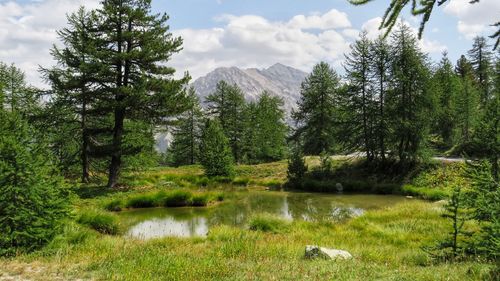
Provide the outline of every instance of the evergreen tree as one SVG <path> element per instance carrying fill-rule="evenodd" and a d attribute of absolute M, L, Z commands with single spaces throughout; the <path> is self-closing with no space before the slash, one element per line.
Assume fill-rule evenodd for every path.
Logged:
<path fill-rule="evenodd" d="M 491 46 L 488 45 L 486 39 L 479 36 L 474 38 L 473 43 L 473 47 L 468 52 L 470 63 L 473 67 L 476 80 L 479 85 L 480 95 L 480 101 L 482 106 L 485 107 L 490 97 L 491 86 L 491 77 L 490 72 L 492 71 L 491 67 L 492 59 L 492 55 L 490 50 Z"/>
<path fill-rule="evenodd" d="M 52 122 L 49 127 L 57 129 L 52 134 L 54 143 L 59 142 L 57 135 L 65 135 L 61 144 L 56 146 L 60 151 L 62 164 L 69 167 L 72 161 L 81 161 L 81 176 L 82 182 L 88 182 L 90 173 L 91 140 L 97 138 L 99 134 L 111 132 L 109 121 L 105 126 L 99 115 L 106 114 L 104 108 L 99 108 L 97 103 L 103 93 L 101 85 L 95 85 L 99 78 L 100 68 L 101 66 L 95 58 L 96 26 L 97 22 L 96 13 L 87 11 L 82 7 L 76 12 L 67 17 L 69 27 L 60 30 L 58 34 L 65 48 L 53 47 L 51 54 L 58 63 L 56 67 L 41 70 L 47 80 L 51 82 L 54 93 L 47 109 L 45 119 Z M 65 134 L 79 134 L 76 143 L 69 144 Z M 73 159 L 76 154 L 77 159 Z"/>
<path fill-rule="evenodd" d="M 389 88 L 389 74 L 391 62 L 390 53 L 390 48 L 386 41 L 380 37 L 372 44 L 371 57 L 371 70 L 374 84 L 373 88 L 378 104 L 378 113 L 376 119 L 375 117 L 377 123 L 374 130 L 374 133 L 377 138 L 379 156 L 384 162 L 387 152 L 386 148 L 389 131 L 388 124 L 389 124 L 386 110 L 387 96 L 387 92 Z"/>
<path fill-rule="evenodd" d="M 111 95 L 105 102 L 111 110 L 113 117 L 112 139 L 107 151 L 111 157 L 108 186 L 112 187 L 116 186 L 122 164 L 122 155 L 138 153 L 136 151 L 127 151 L 124 147 L 125 124 L 127 120 L 159 125 L 169 117 L 174 116 L 184 111 L 186 105 L 184 87 L 190 78 L 186 75 L 180 80 L 173 79 L 174 69 L 166 65 L 172 55 L 181 50 L 182 39 L 173 37 L 167 24 L 168 15 L 151 14 L 151 0 L 103 0 L 101 8 L 97 10 L 97 14 L 100 19 L 99 26 L 99 38 L 96 53 L 100 63 L 107 67 L 99 73 L 101 84 L 107 85 L 107 90 Z"/>
<path fill-rule="evenodd" d="M 293 149 L 289 161 L 288 159 L 287 178 L 288 184 L 294 187 L 300 186 L 305 175 L 308 169 L 306 165 L 304 157 L 302 153 L 302 149 L 297 143 Z"/>
<path fill-rule="evenodd" d="M 471 135 L 476 122 L 478 106 L 478 99 L 476 87 L 475 87 L 472 67 L 463 54 L 458 61 L 455 70 L 460 79 L 460 89 L 457 96 L 456 107 L 456 115 L 457 125 L 460 129 L 460 140 L 462 144 L 467 143 L 471 140 Z"/>
<path fill-rule="evenodd" d="M 423 147 L 427 136 L 430 120 L 429 116 L 432 109 L 428 89 L 428 80 L 429 72 L 427 62 L 427 58 L 418 47 L 418 43 L 408 26 L 404 24 L 400 24 L 398 29 L 392 34 L 392 49 L 391 88 L 389 100 L 391 127 L 393 133 L 392 150 L 397 153 L 398 158 L 402 163 L 413 162 L 417 159 Z"/>
<path fill-rule="evenodd" d="M 205 174 L 210 177 L 215 176 L 219 176 L 230 177 L 234 174 L 233 159 L 228 140 L 224 133 L 222 128 L 218 121 L 208 119 L 202 133 L 200 148 L 200 161 L 205 171 Z"/>
<path fill-rule="evenodd" d="M 196 94 L 195 90 L 191 87 L 188 92 L 188 98 L 189 102 L 187 111 L 182 114 L 177 120 L 173 132 L 173 140 L 170 148 L 169 148 L 172 158 L 173 164 L 177 166 L 182 165 L 190 165 L 194 164 L 198 161 L 199 149 L 199 141 L 201 137 L 201 131 L 203 123 L 203 113 L 200 104 L 199 99 Z"/>
<path fill-rule="evenodd" d="M 363 151 L 366 155 L 368 161 L 372 161 L 376 156 L 376 138 L 374 134 L 374 128 L 376 124 L 376 107 L 371 74 L 372 55 L 371 52 L 372 44 L 367 37 L 367 32 L 362 32 L 359 39 L 351 46 L 351 52 L 346 57 L 344 65 L 348 87 L 346 101 L 344 106 L 345 112 L 348 118 L 343 123 L 344 127 L 341 134 L 348 137 L 343 140 L 351 151 Z"/>
<path fill-rule="evenodd" d="M 303 151 L 305 154 L 318 155 L 322 152 L 331 152 L 334 148 L 335 135 L 334 124 L 336 116 L 335 109 L 337 105 L 336 100 L 339 89 L 339 78 L 333 69 L 326 62 L 321 62 L 314 67 L 312 72 L 302 84 L 301 93 L 301 97 L 298 103 L 298 109 L 292 112 L 292 116 L 296 124 L 296 130 L 293 137 L 303 141 Z"/>
<path fill-rule="evenodd" d="M 263 92 L 258 99 L 254 113 L 255 117 L 255 123 L 249 123 L 248 126 L 255 128 L 255 138 L 256 140 L 254 145 L 257 150 L 256 158 L 257 162 L 268 162 L 280 160 L 285 156 L 286 148 L 286 144 L 287 126 L 284 121 L 285 112 L 282 108 L 284 102 L 280 98 L 271 96 L 268 92 Z"/>
<path fill-rule="evenodd" d="M 68 193 L 50 160 L 50 155 L 44 146 L 43 141 L 34 137 L 33 130 L 20 118 L 18 113 L 8 113 L 4 111 L 0 111 L 0 175 L 0 234 L 0 255 L 14 255 L 18 253 L 34 250 L 48 243 L 61 229 L 62 221 L 68 214 Z"/>
<path fill-rule="evenodd" d="M 480 117 L 480 125 L 477 130 L 476 140 L 484 152 L 484 156 L 489 159 L 492 168 L 491 169 L 493 178 L 498 182 L 500 177 L 500 165 L 499 161 L 500 153 L 500 58 L 497 58 L 494 75 L 494 85 L 492 93 L 485 106 Z"/>
<path fill-rule="evenodd" d="M 435 130 L 441 137 L 443 141 L 447 146 L 451 146 L 453 143 L 453 135 L 455 127 L 455 115 L 454 111 L 456 96 L 459 90 L 460 81 L 454 71 L 453 66 L 447 56 L 447 52 L 444 52 L 441 60 L 433 76 L 433 83 L 437 98 L 438 105 L 436 108 L 436 120 L 434 123 Z"/>
<path fill-rule="evenodd" d="M 244 96 L 240 88 L 235 85 L 230 85 L 223 81 L 217 83 L 216 91 L 208 96 L 207 95 L 206 102 L 208 105 L 208 113 L 212 116 L 218 119 L 229 142 L 233 155 L 234 159 L 237 163 L 241 161 L 243 156 L 243 148 L 244 126 L 245 116 L 243 116 L 245 112 L 245 101 Z"/>
<path fill-rule="evenodd" d="M 19 113 L 25 117 L 29 117 L 38 106 L 38 100 L 36 90 L 27 85 L 24 72 L 13 64 L 10 66 L 4 63 L 0 62 L 0 84 L 3 84 L 3 99 L 2 106 L 9 109 L 10 111 Z"/>

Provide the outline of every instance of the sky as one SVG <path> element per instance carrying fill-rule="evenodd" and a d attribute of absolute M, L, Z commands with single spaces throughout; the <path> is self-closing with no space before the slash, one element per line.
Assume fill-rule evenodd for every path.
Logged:
<path fill-rule="evenodd" d="M 372 39 L 379 35 L 378 26 L 389 0 L 375 0 L 364 6 L 352 6 L 345 0 L 152 0 L 153 12 L 166 13 L 170 16 L 169 22 L 171 33 L 184 39 L 183 50 L 172 57 L 168 64 L 176 68 L 179 76 L 188 71 L 194 80 L 219 67 L 266 68 L 278 62 L 309 72 L 316 63 L 323 61 L 330 63 L 337 71 L 342 72 L 342 63 L 351 43 L 356 40 L 361 30 L 366 30 Z M 66 25 L 66 15 L 83 5 L 90 9 L 99 7 L 99 0 L 0 0 L 0 61 L 15 64 L 25 72 L 28 82 L 38 87 L 47 87 L 38 72 L 39 66 L 48 67 L 55 64 L 50 55 L 51 46 L 60 44 L 56 32 Z M 493 34 L 494 29 L 488 25 L 500 20 L 500 0 L 483 0 L 471 6 L 468 0 L 449 0 L 447 4 L 435 9 L 427 25 L 423 39 L 419 42 L 422 48 L 433 60 L 438 61 L 443 51 L 447 51 L 451 60 L 455 61 L 471 47 L 473 36 Z M 416 30 L 421 19 L 411 16 L 409 9 L 401 13 L 401 20 Z"/>

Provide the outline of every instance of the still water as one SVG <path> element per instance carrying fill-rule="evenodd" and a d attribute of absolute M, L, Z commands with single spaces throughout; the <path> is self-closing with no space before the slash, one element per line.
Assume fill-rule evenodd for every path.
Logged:
<path fill-rule="evenodd" d="M 267 213 L 275 215 L 287 220 L 323 221 L 340 222 L 352 217 L 362 215 L 365 210 L 383 208 L 405 200 L 403 196 L 383 195 L 330 195 L 310 193 L 264 192 L 249 192 L 243 194 L 240 199 L 222 203 L 216 206 L 207 208 L 165 208 L 139 209 L 121 212 L 120 217 L 131 226 L 126 233 L 127 236 L 142 239 L 150 239 L 170 236 L 179 237 L 205 237 L 212 226 L 219 225 L 227 225 L 239 227 L 245 227 L 249 218 L 254 214 Z"/>

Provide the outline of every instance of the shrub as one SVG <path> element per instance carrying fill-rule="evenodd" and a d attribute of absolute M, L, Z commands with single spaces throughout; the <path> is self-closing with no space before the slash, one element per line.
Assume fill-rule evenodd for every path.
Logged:
<path fill-rule="evenodd" d="M 217 121 L 208 120 L 203 131 L 200 147 L 200 162 L 205 170 L 205 174 L 209 177 L 219 176 L 232 177 L 234 173 L 233 158 L 227 137 L 225 136 L 221 126 Z"/>
<path fill-rule="evenodd" d="M 260 214 L 252 217 L 249 222 L 249 230 L 268 232 L 274 233 L 278 233 L 287 232 L 289 225 L 289 223 L 281 218 L 268 214 Z"/>
<path fill-rule="evenodd" d="M 116 216 L 107 213 L 94 210 L 86 210 L 78 217 L 77 222 L 81 224 L 86 225 L 99 232 L 105 234 L 115 235 L 119 233 L 119 225 Z"/>
<path fill-rule="evenodd" d="M 52 163 L 51 155 L 41 139 L 36 137 L 35 130 L 31 128 L 16 114 L 0 111 L 0 255 L 11 256 L 17 253 L 35 250 L 49 243 L 62 229 L 64 219 L 68 214 L 69 191 L 65 186 L 55 167 Z"/>
<path fill-rule="evenodd" d="M 175 191 L 171 193 L 170 193 L 165 197 L 164 202 L 164 206 L 169 207 L 181 207 L 190 205 L 191 203 L 192 194 L 190 192 L 184 191 Z"/>
<path fill-rule="evenodd" d="M 307 166 L 306 166 L 304 158 L 301 152 L 299 147 L 297 146 L 292 153 L 291 157 L 288 162 L 287 177 L 289 185 L 292 185 L 293 187 L 298 186 L 300 185 L 303 179 L 305 174 L 307 171 Z"/>

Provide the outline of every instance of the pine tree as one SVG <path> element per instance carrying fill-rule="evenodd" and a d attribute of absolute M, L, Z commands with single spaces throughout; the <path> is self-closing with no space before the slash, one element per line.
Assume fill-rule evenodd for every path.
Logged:
<path fill-rule="evenodd" d="M 200 161 L 205 171 L 205 174 L 210 177 L 217 176 L 230 177 L 234 175 L 233 158 L 227 137 L 225 135 L 221 126 L 217 120 L 207 120 L 202 133 L 200 148 Z"/>
<path fill-rule="evenodd" d="M 26 122 L 21 119 L 19 114 L 0 111 L 0 156 L 0 206 L 0 255 L 14 255 L 20 252 L 25 252 L 35 250 L 48 243 L 61 229 L 62 221 L 68 214 L 68 193 L 51 161 L 51 157 L 42 140 L 34 136 L 33 129 L 28 126 Z"/>
<path fill-rule="evenodd" d="M 255 146 L 257 150 L 256 160 L 259 162 L 268 162 L 280 160 L 285 156 L 286 148 L 286 136 L 288 130 L 284 120 L 285 113 L 282 108 L 283 104 L 283 100 L 278 97 L 271 96 L 268 92 L 264 92 L 260 95 L 256 104 L 255 117 L 256 121 L 253 125 L 251 122 L 248 126 L 256 127 L 256 141 Z"/>
<path fill-rule="evenodd" d="M 456 116 L 457 124 L 460 129 L 460 140 L 462 144 L 468 143 L 471 139 L 471 135 L 477 119 L 476 111 L 478 110 L 478 96 L 476 88 L 474 84 L 472 67 L 463 54 L 458 61 L 455 70 L 460 79 L 460 91 L 458 92 L 456 104 Z"/>
<path fill-rule="evenodd" d="M 289 185 L 293 187 L 297 187 L 301 185 L 304 177 L 308 169 L 306 165 L 304 157 L 302 153 L 302 149 L 297 143 L 293 148 L 290 158 L 288 161 L 287 176 L 287 180 Z"/>
<path fill-rule="evenodd" d="M 201 136 L 201 131 L 203 123 L 203 113 L 200 104 L 199 99 L 196 94 L 195 90 L 191 87 L 188 92 L 188 97 L 189 103 L 187 111 L 182 114 L 177 120 L 173 132 L 173 140 L 170 148 L 169 148 L 172 158 L 173 164 L 177 166 L 182 165 L 191 165 L 197 163 L 199 152 L 199 143 Z"/>
<path fill-rule="evenodd" d="M 390 48 L 386 41 L 380 37 L 372 44 L 371 57 L 372 57 L 371 70 L 374 84 L 373 89 L 375 93 L 378 104 L 378 113 L 376 119 L 375 117 L 377 123 L 374 130 L 374 133 L 377 138 L 379 156 L 383 162 L 386 158 L 387 149 L 386 150 L 389 131 L 388 124 L 389 124 L 386 110 L 387 96 L 387 92 L 389 89 L 389 75 L 391 62 L 390 53 Z"/>
<path fill-rule="evenodd" d="M 438 101 L 438 105 L 436 109 L 436 120 L 434 124 L 436 132 L 440 135 L 444 143 L 448 146 L 452 146 L 453 142 L 453 135 L 455 127 L 455 116 L 454 111 L 456 96 L 459 90 L 459 86 L 460 82 L 458 77 L 455 73 L 452 64 L 447 56 L 447 52 L 444 52 L 441 60 L 432 78 L 434 87 Z"/>
<path fill-rule="evenodd" d="M 321 62 L 314 67 L 312 72 L 302 84 L 301 97 L 298 103 L 298 109 L 292 112 L 292 116 L 296 124 L 296 130 L 294 134 L 295 139 L 301 139 L 303 143 L 303 151 L 305 154 L 318 155 L 323 151 L 330 152 L 334 149 L 335 141 L 335 135 L 334 124 L 336 117 L 336 100 L 339 88 L 339 77 L 331 67 L 326 62 Z"/>
<path fill-rule="evenodd" d="M 208 112 L 212 117 L 216 117 L 219 121 L 228 140 L 233 154 L 234 159 L 237 163 L 241 161 L 243 156 L 242 150 L 243 150 L 244 125 L 245 101 L 244 96 L 240 88 L 235 85 L 230 85 L 223 81 L 219 81 L 217 85 L 215 92 L 206 97 L 206 102 L 208 105 Z"/>
<path fill-rule="evenodd" d="M 120 170 L 122 166 L 122 155 L 138 153 L 136 151 L 128 151 L 124 149 L 125 120 L 141 122 L 148 124 L 160 124 L 168 117 L 172 117 L 184 111 L 186 105 L 184 87 L 190 78 L 186 75 L 180 80 L 173 79 L 174 69 L 166 65 L 172 55 L 181 50 L 182 38 L 173 37 L 167 24 L 168 15 L 151 14 L 151 0 L 103 0 L 101 8 L 96 11 L 100 20 L 99 25 L 100 39 L 96 54 L 101 64 L 107 66 L 105 71 L 100 71 L 101 82 L 106 84 L 111 95 L 107 101 L 113 116 L 113 130 L 111 143 L 107 151 L 111 157 L 108 186 L 113 188 L 117 184 Z"/>
<path fill-rule="evenodd" d="M 0 84 L 4 84 L 3 89 L 4 95 L 2 105 L 4 108 L 8 108 L 10 111 L 19 113 L 25 117 L 29 117 L 38 105 L 38 99 L 36 94 L 36 90 L 28 86 L 26 80 L 24 72 L 13 64 L 10 65 L 0 62 Z"/>
<path fill-rule="evenodd" d="M 79 154 L 78 160 L 81 164 L 81 178 L 84 183 L 88 182 L 90 173 L 91 140 L 96 139 L 98 134 L 111 132 L 110 124 L 104 125 L 99 115 L 105 114 L 103 109 L 98 107 L 96 101 L 100 99 L 102 94 L 101 86 L 97 86 L 95 82 L 99 80 L 100 66 L 94 55 L 95 51 L 97 17 L 95 13 L 86 11 L 82 6 L 77 12 L 72 14 L 67 17 L 69 27 L 64 28 L 57 33 L 64 45 L 63 49 L 54 46 L 51 53 L 54 58 L 58 63 L 56 67 L 42 70 L 47 80 L 51 82 L 54 93 L 46 111 L 46 119 L 53 122 L 49 126 L 57 130 L 51 135 L 60 135 L 70 130 L 69 134 L 79 134 L 78 142 L 70 146 L 65 142 L 69 140 L 62 140 L 63 144 L 59 146 L 64 154 L 69 149 L 70 155 L 61 155 L 62 165 L 69 166 L 67 161 L 75 161 L 71 155 Z M 58 143 L 57 136 L 52 140 Z M 72 153 L 76 146 L 77 153 Z"/>
<path fill-rule="evenodd" d="M 398 29 L 392 34 L 392 48 L 391 87 L 390 96 L 388 96 L 390 110 L 389 114 L 391 122 L 391 130 L 394 132 L 392 142 L 392 150 L 396 152 L 399 159 L 403 164 L 416 161 L 424 145 L 430 121 L 430 113 L 432 110 L 428 89 L 428 83 L 429 71 L 427 63 L 427 58 L 420 50 L 416 39 L 408 26 L 404 24 L 400 24 Z"/>
<path fill-rule="evenodd" d="M 499 161 L 500 153 L 500 58 L 497 58 L 495 65 L 494 80 L 494 85 L 491 96 L 487 101 L 480 117 L 480 126 L 478 126 L 475 139 L 484 152 L 484 156 L 489 159 L 491 166 L 492 176 L 495 181 L 500 182 L 500 165 Z"/>
<path fill-rule="evenodd" d="M 492 70 L 491 63 L 492 65 L 492 54 L 490 50 L 491 46 L 488 45 L 486 39 L 479 36 L 474 38 L 473 43 L 472 49 L 468 51 L 469 58 L 471 66 L 473 67 L 476 80 L 479 85 L 480 95 L 480 103 L 484 108 L 490 97 L 491 87 L 491 76 L 490 74 Z"/>
<path fill-rule="evenodd" d="M 376 158 L 376 139 L 374 131 L 377 114 L 373 86 L 374 88 L 371 72 L 372 57 L 371 52 L 372 44 L 368 38 L 366 32 L 362 32 L 359 39 L 351 46 L 351 52 L 347 54 L 344 66 L 348 83 L 348 87 L 345 108 L 345 112 L 348 117 L 343 124 L 342 136 L 349 136 L 343 140 L 351 151 L 364 151 L 369 162 Z"/>

